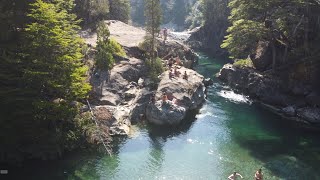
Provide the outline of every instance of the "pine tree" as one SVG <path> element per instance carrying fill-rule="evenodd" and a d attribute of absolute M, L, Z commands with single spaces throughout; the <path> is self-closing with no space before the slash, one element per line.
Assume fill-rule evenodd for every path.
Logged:
<path fill-rule="evenodd" d="M 130 18 L 130 4 L 129 0 L 109 0 L 110 2 L 110 19 L 115 20 L 119 20 L 123 22 L 128 23 L 128 22 Z"/>
<path fill-rule="evenodd" d="M 155 61 L 156 57 L 155 58 L 156 42 L 156 34 L 159 33 L 160 29 L 161 19 L 161 11 L 160 0 L 145 0 L 145 9 L 146 25 L 146 29 L 147 33 L 146 40 L 151 42 L 151 51 L 150 53 L 152 62 Z"/>
<path fill-rule="evenodd" d="M 109 2 L 109 0 L 75 0 L 75 4 L 76 4 L 75 8 L 75 12 L 79 18 L 80 18 L 84 21 L 83 22 L 82 24 L 87 25 L 93 24 L 93 25 L 101 20 L 106 19 L 107 19 L 109 12 L 110 7 Z"/>
<path fill-rule="evenodd" d="M 87 69 L 81 62 L 82 57 L 81 48 L 83 42 L 77 34 L 79 29 L 78 22 L 74 14 L 69 13 L 72 9 L 73 1 L 54 0 L 55 4 L 48 3 L 38 0 L 32 6 L 34 7 L 29 15 L 34 21 L 26 27 L 26 35 L 29 43 L 25 50 L 27 50 L 26 61 L 28 69 L 25 70 L 25 75 L 30 82 L 29 84 L 40 96 L 48 98 L 56 98 L 71 99 L 84 98 L 90 89 L 90 86 L 84 82 Z"/>
<path fill-rule="evenodd" d="M 5 107 L 1 108 L 0 131 L 1 145 L 0 150 L 1 158 L 12 157 L 10 160 L 21 160 L 21 157 L 34 158 L 43 158 L 54 157 L 60 154 L 66 149 L 74 147 L 75 143 L 81 139 L 83 131 L 73 119 L 78 109 L 71 105 L 70 101 L 79 100 L 86 97 L 90 88 L 89 84 L 85 82 L 87 69 L 82 62 L 81 46 L 83 44 L 77 33 L 79 29 L 78 22 L 75 15 L 71 13 L 73 6 L 73 0 L 54 0 L 49 3 L 38 0 L 35 3 L 31 4 L 28 16 L 28 24 L 20 26 L 14 34 L 18 34 L 17 38 L 10 41 L 14 43 L 17 39 L 16 45 L 16 49 L 8 48 L 1 53 L 0 79 L 3 86 L 0 91 L 0 98 L 1 102 L 5 103 Z M 25 27 L 23 31 L 18 30 Z"/>

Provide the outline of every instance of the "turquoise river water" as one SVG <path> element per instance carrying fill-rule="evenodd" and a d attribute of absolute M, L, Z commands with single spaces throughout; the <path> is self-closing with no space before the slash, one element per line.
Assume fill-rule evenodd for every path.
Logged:
<path fill-rule="evenodd" d="M 79 152 L 68 155 L 65 159 L 36 166 L 27 167 L 18 175 L 20 179 L 37 179 L 41 180 L 74 179 L 130 180 L 213 180 L 226 179 L 234 171 L 238 171 L 246 179 L 253 179 L 254 172 L 261 167 L 266 180 L 280 179 L 288 179 L 315 180 L 320 179 L 320 144 L 319 133 L 298 129 L 296 125 L 286 121 L 259 106 L 243 95 L 235 93 L 217 80 L 214 76 L 226 61 L 207 57 L 200 53 L 200 60 L 197 71 L 207 77 L 213 78 L 215 83 L 208 91 L 208 99 L 199 112 L 191 113 L 183 124 L 175 128 L 157 127 L 146 124 L 133 125 L 131 135 L 127 138 L 115 139 L 114 144 L 114 153 L 111 157 L 100 152 Z"/>

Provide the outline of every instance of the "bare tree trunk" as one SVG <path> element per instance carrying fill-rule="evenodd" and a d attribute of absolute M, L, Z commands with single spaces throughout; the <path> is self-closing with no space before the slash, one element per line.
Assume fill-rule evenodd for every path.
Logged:
<path fill-rule="evenodd" d="M 155 24 L 154 20 L 155 16 L 154 18 L 155 14 L 154 5 L 154 0 L 152 0 L 152 8 L 153 6 L 152 11 L 152 18 L 151 16 L 152 20 L 152 46 L 151 50 L 152 48 L 151 57 L 151 64 L 153 67 L 155 56 L 154 58 L 155 44 L 155 32 L 154 28 Z"/>

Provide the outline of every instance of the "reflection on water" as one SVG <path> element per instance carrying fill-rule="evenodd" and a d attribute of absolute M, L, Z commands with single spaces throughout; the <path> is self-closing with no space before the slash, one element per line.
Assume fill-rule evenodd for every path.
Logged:
<path fill-rule="evenodd" d="M 320 144 L 318 135 L 298 129 L 290 123 L 254 104 L 245 96 L 235 93 L 214 79 L 215 83 L 208 92 L 208 98 L 206 103 L 199 111 L 188 114 L 188 118 L 181 125 L 174 127 L 156 126 L 143 124 L 134 126 L 135 132 L 127 138 L 119 138 L 114 141 L 114 155 L 110 157 L 98 152 L 89 153 L 81 151 L 77 154 L 71 155 L 63 160 L 55 162 L 42 166 L 38 164 L 25 169 L 33 179 L 87 179 L 128 180 L 139 180 L 168 179 L 172 180 L 225 179 L 235 170 L 241 173 L 245 179 L 252 179 L 256 170 L 262 167 L 266 179 L 307 179 L 320 179 L 317 174 L 320 170 Z M 223 61 L 201 56 L 200 64 L 197 70 L 207 77 L 213 77 L 222 65 Z M 44 170 L 35 172 L 29 169 L 41 168 Z M 24 175 L 18 179 L 23 179 Z"/>

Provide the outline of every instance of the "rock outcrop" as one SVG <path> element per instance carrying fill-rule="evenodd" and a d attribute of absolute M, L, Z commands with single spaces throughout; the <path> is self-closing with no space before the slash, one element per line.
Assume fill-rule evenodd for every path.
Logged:
<path fill-rule="evenodd" d="M 100 113 L 100 117 L 103 117 L 101 111 L 111 115 L 108 119 L 103 121 L 108 123 L 110 135 L 124 135 L 129 134 L 131 123 L 142 121 L 147 117 L 153 122 L 157 124 L 178 124 L 185 116 L 187 111 L 199 107 L 202 103 L 204 99 L 204 90 L 203 77 L 192 70 L 182 67 L 178 70 L 181 72 L 180 77 L 169 79 L 168 72 L 163 73 L 156 95 L 159 100 L 163 92 L 167 92 L 171 101 L 175 96 L 177 104 L 168 103 L 169 106 L 162 106 L 162 103 L 149 104 L 152 93 L 150 89 L 154 84 L 150 79 L 146 78 L 148 70 L 143 59 L 143 50 L 139 49 L 138 45 L 144 41 L 145 31 L 142 29 L 130 26 L 121 22 L 112 20 L 104 22 L 108 24 L 111 36 L 126 50 L 127 57 L 116 57 L 118 63 L 109 71 L 94 69 L 89 80 L 93 88 L 90 101 L 93 108 Z M 158 39 L 160 46 L 158 50 L 158 54 L 162 59 L 179 56 L 184 66 L 190 68 L 197 62 L 197 55 L 188 47 L 181 43 L 176 41 L 169 37 L 166 43 L 161 42 L 161 39 Z M 90 37 L 86 37 L 86 42 L 95 47 L 96 39 L 96 34 L 92 33 Z M 190 80 L 182 79 L 182 75 L 186 71 Z M 163 121 L 164 119 L 168 122 Z"/>
<path fill-rule="evenodd" d="M 156 100 L 160 100 L 153 104 L 151 103 L 147 106 L 146 116 L 149 121 L 156 124 L 177 124 L 181 122 L 185 117 L 186 113 L 190 110 L 196 109 L 200 107 L 204 101 L 205 97 L 204 92 L 204 88 L 205 88 L 203 83 L 204 77 L 196 72 L 187 68 L 181 67 L 178 71 L 181 73 L 179 77 L 169 78 L 169 71 L 164 72 L 161 76 L 161 80 L 155 95 Z M 161 100 L 164 93 L 168 96 L 168 101 L 164 103 Z M 188 76 L 188 80 L 182 78 L 182 74 L 186 72 Z"/>
<path fill-rule="evenodd" d="M 308 86 L 299 85 L 299 83 L 292 83 L 283 81 L 280 77 L 269 74 L 264 74 L 254 69 L 250 68 L 244 68 L 236 67 L 231 64 L 226 64 L 220 71 L 217 75 L 219 79 L 227 83 L 231 87 L 236 89 L 249 95 L 253 98 L 261 102 L 268 107 L 272 108 L 274 112 L 281 115 L 281 116 L 295 120 L 298 122 L 303 122 L 310 125 L 320 127 L 320 115 L 319 102 L 320 96 L 313 92 L 311 90 Z"/>
<path fill-rule="evenodd" d="M 174 57 L 179 57 L 185 68 L 193 68 L 196 64 L 198 62 L 198 58 L 196 54 L 192 49 L 185 45 L 179 42 L 170 40 L 165 43 L 161 42 L 161 40 L 159 39 L 158 56 L 166 60 L 170 58 L 171 57 L 176 58 Z"/>
<path fill-rule="evenodd" d="M 261 71 L 263 71 L 267 69 L 271 66 L 272 62 L 272 51 L 270 46 L 270 42 L 264 41 L 259 41 L 257 46 L 255 54 L 250 55 L 250 58 L 255 68 Z"/>
<path fill-rule="evenodd" d="M 94 105 L 97 106 L 93 108 L 107 109 L 112 115 L 112 121 L 109 121 L 110 133 L 112 135 L 125 135 L 129 133 L 129 127 L 131 124 L 131 120 L 137 121 L 140 117 L 141 109 L 145 108 L 144 104 L 149 100 L 150 96 L 150 92 L 144 88 L 141 88 L 138 84 L 138 80 L 145 75 L 146 69 L 143 61 L 135 58 L 131 58 L 126 61 L 122 61 L 111 70 L 109 72 L 107 71 L 96 70 L 91 77 L 90 81 L 93 87 L 92 96 Z"/>
<path fill-rule="evenodd" d="M 221 48 L 220 45 L 221 45 L 226 34 L 226 31 L 228 27 L 227 15 L 226 17 L 226 21 L 220 21 L 219 24 L 203 26 L 199 28 L 196 29 L 191 35 L 187 41 L 187 44 L 193 49 L 195 49 L 203 51 L 210 53 L 215 56 L 220 56 L 224 57 L 225 55 L 227 58 L 227 52 L 226 50 Z"/>

